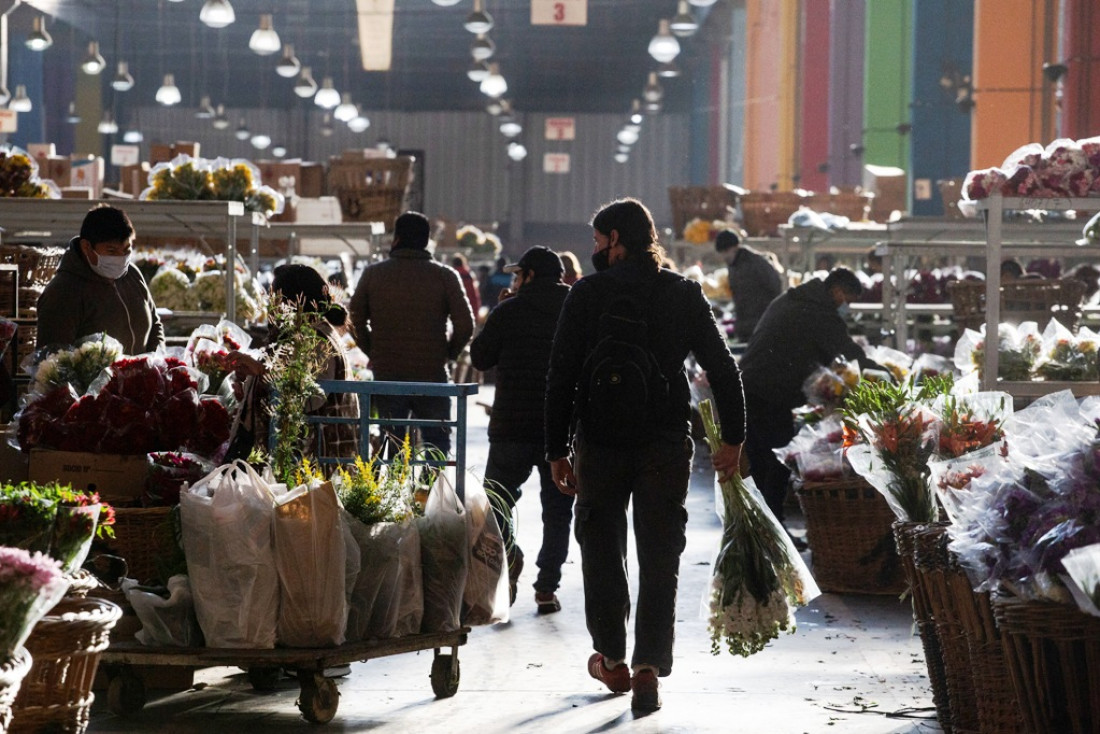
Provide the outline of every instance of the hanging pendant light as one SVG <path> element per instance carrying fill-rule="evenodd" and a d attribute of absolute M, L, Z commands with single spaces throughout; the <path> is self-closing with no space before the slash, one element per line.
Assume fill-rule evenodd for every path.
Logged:
<path fill-rule="evenodd" d="M 659 83 L 657 73 L 652 70 L 649 74 L 647 83 L 643 90 L 643 98 L 648 102 L 659 102 L 663 96 L 663 90 Z"/>
<path fill-rule="evenodd" d="M 479 84 L 489 76 L 490 70 L 489 65 L 483 61 L 478 61 L 474 60 L 467 71 L 467 75 L 470 80 Z"/>
<path fill-rule="evenodd" d="M 507 92 L 508 88 L 507 82 L 501 74 L 497 63 L 491 63 L 489 66 L 489 73 L 480 83 L 479 89 L 484 94 L 492 98 L 498 98 L 502 96 Z"/>
<path fill-rule="evenodd" d="M 212 124 L 215 129 L 222 130 L 229 128 L 230 122 L 223 104 L 219 104 L 216 109 Z"/>
<path fill-rule="evenodd" d="M 68 107 L 68 111 L 65 120 L 67 124 L 76 124 L 80 123 L 82 119 L 77 110 L 75 101 L 71 101 Z"/>
<path fill-rule="evenodd" d="M 25 44 L 28 49 L 35 51 L 43 51 L 49 48 L 52 44 L 52 38 L 49 33 L 45 30 L 44 24 L 44 20 L 42 16 L 36 16 L 33 20 L 33 25 L 32 30 L 25 40 Z"/>
<path fill-rule="evenodd" d="M 19 84 L 16 88 L 15 94 L 11 99 L 8 105 L 9 109 L 17 112 L 24 113 L 32 111 L 33 107 L 33 103 L 27 94 L 25 85 Z"/>
<path fill-rule="evenodd" d="M 172 106 L 179 103 L 182 99 L 181 93 L 175 83 L 173 74 L 166 74 L 162 85 L 156 93 L 155 98 L 158 103 L 165 106 Z"/>
<path fill-rule="evenodd" d="M 239 119 L 238 126 L 234 132 L 234 137 L 237 139 L 242 141 L 247 140 L 252 136 L 246 124 L 246 121 L 243 117 Z"/>
<path fill-rule="evenodd" d="M 671 31 L 675 36 L 682 37 L 689 37 L 695 34 L 698 30 L 699 26 L 693 15 L 691 14 L 689 4 L 687 0 L 679 0 L 676 14 L 671 20 L 669 26 Z"/>
<path fill-rule="evenodd" d="M 689 0 L 690 4 L 696 7 L 709 7 L 714 4 L 717 0 Z"/>
<path fill-rule="evenodd" d="M 510 104 L 508 100 L 498 99 L 494 99 L 489 102 L 486 107 L 486 111 L 493 116 L 499 116 L 503 111 L 506 104 Z"/>
<path fill-rule="evenodd" d="M 279 37 L 273 26 L 273 16 L 269 13 L 260 14 L 259 27 L 250 35 L 249 48 L 255 53 L 262 56 L 272 55 L 280 50 L 281 42 Z"/>
<path fill-rule="evenodd" d="M 201 119 L 214 119 L 216 112 L 211 103 L 211 98 L 207 95 L 203 95 L 195 114 L 196 118 Z"/>
<path fill-rule="evenodd" d="M 272 156 L 276 158 L 284 158 L 287 154 L 287 150 L 285 146 L 278 144 L 272 147 Z"/>
<path fill-rule="evenodd" d="M 143 134 L 140 130 L 134 129 L 126 131 L 123 135 L 123 142 L 131 144 L 137 144 L 143 142 L 144 138 Z"/>
<path fill-rule="evenodd" d="M 518 136 L 522 131 L 522 127 L 515 117 L 510 103 L 502 104 L 502 111 L 498 118 L 498 124 L 500 132 L 506 137 L 511 138 Z"/>
<path fill-rule="evenodd" d="M 81 63 L 81 68 L 86 74 L 93 75 L 97 75 L 102 72 L 106 65 L 106 61 L 99 52 L 99 44 L 95 41 L 89 42 L 87 54 Z"/>
<path fill-rule="evenodd" d="M 507 153 L 510 159 L 517 162 L 521 161 L 526 158 L 528 152 L 525 146 L 515 141 L 509 143 L 507 149 Z"/>
<path fill-rule="evenodd" d="M 495 51 L 495 45 L 492 40 L 484 34 L 479 34 L 471 46 L 471 54 L 476 61 L 484 61 L 491 57 Z"/>
<path fill-rule="evenodd" d="M 628 119 L 629 119 L 630 124 L 640 126 L 644 118 L 641 111 L 641 105 L 640 100 L 634 99 L 632 102 L 631 112 Z"/>
<path fill-rule="evenodd" d="M 323 117 L 321 126 L 320 127 L 320 132 L 322 136 L 329 137 L 333 135 L 335 130 L 332 123 L 332 119 L 330 114 L 326 112 Z"/>
<path fill-rule="evenodd" d="M 294 46 L 291 44 L 283 44 L 283 53 L 275 68 L 277 74 L 285 78 L 293 78 L 301 71 L 301 64 L 294 52 Z"/>
<path fill-rule="evenodd" d="M 625 126 L 620 129 L 616 135 L 616 139 L 620 144 L 630 146 L 635 144 L 638 140 L 640 135 L 639 130 L 632 127 L 627 127 Z"/>
<path fill-rule="evenodd" d="M 432 2 L 438 6 L 444 7 L 448 7 L 456 5 L 461 0 L 432 0 Z"/>
<path fill-rule="evenodd" d="M 112 88 L 120 92 L 126 92 L 133 88 L 135 82 L 133 77 L 128 71 L 128 63 L 125 61 L 118 61 L 116 74 L 111 82 Z"/>
<path fill-rule="evenodd" d="M 474 10 L 467 17 L 464 23 L 466 30 L 474 34 L 483 34 L 487 33 L 493 28 L 494 22 L 491 16 L 483 10 L 482 4 L 482 0 L 474 0 Z"/>
<path fill-rule="evenodd" d="M 669 20 L 662 18 L 659 22 L 659 28 L 657 33 L 651 40 L 648 47 L 649 54 L 660 63 L 671 62 L 681 51 L 678 40 L 671 33 Z"/>
<path fill-rule="evenodd" d="M 307 66 L 303 66 L 295 84 L 293 90 L 299 97 L 306 98 L 313 97 L 317 91 L 317 85 L 311 74 L 311 67 Z"/>
<path fill-rule="evenodd" d="M 356 106 L 356 115 L 347 122 L 348 127 L 352 132 L 361 133 L 368 129 L 371 123 L 368 117 Z"/>
<path fill-rule="evenodd" d="M 619 151 L 614 154 L 614 160 L 619 163 L 626 163 L 629 159 L 629 153 Z"/>
<path fill-rule="evenodd" d="M 352 102 L 350 93 L 345 92 L 341 96 L 341 102 L 333 111 L 333 116 L 336 120 L 347 123 L 356 116 L 358 112 L 356 105 Z"/>
<path fill-rule="evenodd" d="M 331 110 L 338 106 L 342 100 L 339 92 L 334 87 L 333 78 L 324 76 L 320 89 L 316 93 L 314 100 L 316 104 L 324 109 Z"/>
<path fill-rule="evenodd" d="M 118 127 L 110 111 L 105 111 L 102 118 L 97 125 L 97 132 L 107 135 L 118 133 Z"/>
<path fill-rule="evenodd" d="M 235 12 L 229 0 L 206 0 L 200 12 L 200 21 L 212 28 L 223 28 L 235 22 Z"/>
<path fill-rule="evenodd" d="M 272 143 L 271 137 L 263 133 L 259 133 L 252 136 L 250 142 L 253 147 L 259 150 L 266 150 Z"/>
<path fill-rule="evenodd" d="M 659 77 L 664 78 L 674 78 L 679 77 L 681 73 L 679 67 L 673 62 L 666 62 L 659 65 L 656 71 Z"/>

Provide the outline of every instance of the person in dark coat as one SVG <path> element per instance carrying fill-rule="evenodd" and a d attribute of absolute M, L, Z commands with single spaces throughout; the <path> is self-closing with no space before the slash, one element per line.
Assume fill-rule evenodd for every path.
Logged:
<path fill-rule="evenodd" d="M 729 283 L 735 310 L 734 335 L 738 341 L 744 342 L 748 340 L 768 305 L 782 290 L 781 273 L 766 255 L 742 243 L 742 236 L 730 229 L 724 229 L 716 236 L 715 249 L 725 260 L 728 266 Z"/>
<path fill-rule="evenodd" d="M 83 337 L 102 332 L 118 340 L 126 354 L 134 355 L 157 350 L 165 345 L 164 329 L 144 278 L 132 261 L 135 231 L 126 213 L 115 207 L 100 205 L 90 210 L 85 216 L 78 236 L 71 240 L 55 275 L 46 286 L 37 303 L 37 348 L 74 346 Z"/>
<path fill-rule="evenodd" d="M 490 445 L 484 481 L 487 490 L 498 494 L 507 507 L 492 504 L 508 551 L 512 602 L 516 595 L 516 586 L 523 563 L 523 553 L 515 542 L 512 513 L 521 494 L 521 486 L 535 469 L 539 472 L 543 538 L 537 561 L 539 572 L 534 584 L 536 604 L 540 613 L 557 612 L 561 607 L 555 593 L 560 584 L 561 570 L 568 554 L 573 498 L 558 491 L 544 455 L 544 407 L 546 378 L 552 342 L 561 308 L 569 289 L 562 281 L 564 270 L 560 257 L 546 247 L 532 247 L 514 264 L 505 268 L 516 276 L 513 286 L 502 294 L 503 298 L 489 315 L 480 334 L 471 343 L 471 360 L 479 371 L 497 367 L 496 391 L 488 429 Z"/>
<path fill-rule="evenodd" d="M 805 381 L 818 367 L 830 365 L 838 355 L 860 363 L 861 367 L 883 370 L 882 366 L 867 358 L 862 348 L 850 338 L 844 318 L 848 305 L 861 295 L 862 285 L 854 273 L 844 268 L 836 268 L 825 279 L 815 278 L 786 292 L 771 302 L 753 333 L 739 362 L 744 390 L 748 427 L 745 447 L 753 478 L 776 517 L 781 520 L 790 472 L 774 455 L 773 450 L 787 445 L 795 434 L 792 410 L 806 402 L 802 387 Z"/>
<path fill-rule="evenodd" d="M 575 533 L 581 549 L 587 626 L 596 652 L 588 659 L 588 673 L 614 692 L 632 691 L 632 709 L 647 712 L 661 707 L 658 678 L 671 674 L 680 557 L 686 545 L 686 504 L 694 447 L 690 434 L 691 404 L 685 360 L 690 352 L 706 372 L 721 425 L 722 444 L 710 457 L 718 476 L 724 480 L 737 472 L 746 427 L 740 373 L 699 284 L 660 266 L 664 256 L 650 212 L 638 199 L 623 198 L 606 205 L 592 218 L 595 273 L 582 278 L 570 289 L 556 331 L 547 379 L 546 412 L 546 455 L 560 491 L 576 496 Z M 578 390 L 585 379 L 585 363 L 601 336 L 601 317 L 612 313 L 625 298 L 644 307 L 649 349 L 668 385 L 666 409 L 638 429 L 645 435 L 633 445 L 609 445 L 597 434 L 585 434 L 593 418 L 577 402 Z M 631 668 L 627 666 L 627 625 L 631 604 L 627 574 L 628 506 L 632 506 L 639 579 Z"/>

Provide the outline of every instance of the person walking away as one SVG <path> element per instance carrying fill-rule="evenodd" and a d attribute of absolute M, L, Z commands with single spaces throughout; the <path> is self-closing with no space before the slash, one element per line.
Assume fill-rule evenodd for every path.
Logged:
<path fill-rule="evenodd" d="M 715 249 L 725 260 L 728 266 L 729 283 L 733 298 L 735 315 L 734 336 L 738 341 L 747 342 L 769 303 L 781 293 L 782 287 L 781 273 L 766 255 L 744 244 L 742 236 L 732 229 L 724 229 L 716 236 Z"/>
<path fill-rule="evenodd" d="M 164 329 L 144 278 L 132 261 L 135 230 L 125 211 L 108 205 L 100 205 L 89 210 L 83 220 L 79 235 L 71 239 L 54 276 L 46 286 L 37 303 L 37 348 L 73 346 L 83 337 L 102 332 L 118 340 L 127 356 L 156 351 L 165 345 Z"/>
<path fill-rule="evenodd" d="M 722 480 L 736 473 L 746 428 L 740 374 L 699 284 L 658 266 L 664 256 L 649 209 L 636 199 L 624 198 L 605 205 L 592 218 L 595 272 L 574 284 L 564 304 L 552 348 L 546 398 L 546 453 L 560 491 L 576 496 L 575 533 L 581 549 L 586 621 L 595 652 L 588 660 L 588 672 L 614 692 L 632 691 L 632 708 L 644 713 L 661 707 L 658 678 L 671 674 L 679 561 L 685 546 L 686 501 L 694 446 L 689 434 L 691 410 L 685 359 L 691 353 L 706 372 L 722 426 L 723 445 L 710 459 Z M 627 667 L 627 624 L 631 603 L 627 580 L 627 508 L 632 505 L 639 580 L 631 668 Z"/>
<path fill-rule="evenodd" d="M 795 434 L 792 410 L 805 403 L 802 385 L 818 367 L 831 365 L 835 358 L 842 356 L 867 368 L 886 370 L 882 366 L 867 358 L 862 348 L 850 338 L 844 318 L 850 303 L 858 299 L 863 289 L 859 278 L 849 269 L 836 268 L 823 279 L 815 278 L 787 291 L 770 303 L 752 335 L 740 362 L 748 422 L 748 430 L 745 448 L 753 480 L 777 518 L 782 522 L 790 472 L 772 451 L 787 445 Z"/>
<path fill-rule="evenodd" d="M 502 297 L 469 347 L 473 364 L 479 371 L 497 367 L 495 395 L 488 430 L 490 445 L 484 479 L 486 490 L 498 494 L 504 505 L 492 503 L 508 554 L 511 602 L 515 602 L 518 578 L 523 567 L 523 554 L 514 537 L 514 509 L 522 493 L 521 486 L 535 469 L 539 474 L 543 532 L 537 563 L 539 571 L 534 586 L 538 613 L 553 613 L 562 609 L 555 593 L 560 584 L 562 567 L 568 554 L 573 498 L 558 491 L 545 455 L 544 409 L 547 372 L 556 325 L 569 287 L 563 283 L 564 268 L 561 257 L 545 247 L 532 247 L 515 263 L 504 268 L 515 275 L 512 288 L 501 293 Z"/>
<path fill-rule="evenodd" d="M 427 250 L 431 224 L 423 214 L 409 211 L 399 216 L 394 223 L 393 242 L 388 259 L 364 268 L 350 301 L 351 324 L 357 345 L 368 355 L 375 380 L 445 383 L 449 381 L 449 363 L 456 359 L 471 338 L 474 326 L 472 311 L 458 273 L 447 265 L 434 261 Z M 448 420 L 451 412 L 450 398 L 443 396 L 377 395 L 373 401 L 382 418 Z M 452 446 L 448 427 L 425 426 L 421 430 L 422 441 L 446 455 Z M 401 438 L 391 432 L 391 438 L 399 443 Z M 421 477 L 434 478 L 434 472 L 429 472 Z"/>

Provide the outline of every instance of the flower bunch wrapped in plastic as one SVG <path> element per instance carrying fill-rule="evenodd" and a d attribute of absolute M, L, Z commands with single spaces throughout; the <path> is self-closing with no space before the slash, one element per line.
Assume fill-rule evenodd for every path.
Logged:
<path fill-rule="evenodd" d="M 730 223 L 719 220 L 707 220 L 700 218 L 692 218 L 685 226 L 683 233 L 683 239 L 688 242 L 694 244 L 703 244 L 715 240 L 718 232 L 725 228 L 733 226 Z"/>
<path fill-rule="evenodd" d="M 1004 422 L 1012 413 L 1012 399 L 1008 394 L 999 392 L 980 392 L 960 395 L 942 395 L 932 403 L 932 411 L 936 418 L 937 443 L 934 460 L 929 461 L 932 483 L 938 499 L 950 518 L 954 518 L 960 501 L 966 500 L 958 494 L 968 492 L 972 480 L 998 468 L 1004 462 L 1008 450 L 1004 438 Z"/>
<path fill-rule="evenodd" d="M 46 394 L 60 385 L 71 384 L 78 394 L 83 394 L 100 375 L 102 371 L 123 355 L 123 348 L 120 342 L 104 333 L 100 333 L 85 337 L 73 348 L 59 350 L 49 355 L 39 362 L 33 373 L 33 388 L 29 391 L 32 396 Z"/>
<path fill-rule="evenodd" d="M 1041 351 L 1035 369 L 1036 375 L 1046 380 L 1059 381 L 1083 381 L 1096 382 L 1100 376 L 1098 369 L 1097 348 L 1100 336 L 1083 326 L 1076 336 L 1055 319 L 1051 320 L 1043 331 Z"/>
<path fill-rule="evenodd" d="M 721 492 L 724 502 L 722 538 L 707 598 L 707 614 L 713 655 L 719 654 L 723 646 L 731 653 L 746 657 L 760 651 L 783 631 L 791 633 L 795 630 L 794 609 L 809 602 L 820 593 L 786 534 L 754 486 L 736 477 L 721 484 Z M 721 445 L 720 431 L 715 421 L 712 405 L 708 399 L 699 406 L 712 452 Z"/>
<path fill-rule="evenodd" d="M 1028 381 L 1031 377 L 1032 371 L 1041 351 L 1042 342 L 1037 323 L 1033 321 L 1024 321 L 1017 326 L 1007 323 L 1001 323 L 998 328 L 998 378 L 1011 381 Z M 977 371 L 980 380 L 984 370 L 985 338 L 985 329 L 984 324 L 979 332 L 967 328 L 956 344 L 954 356 L 955 365 L 964 374 Z"/>
<path fill-rule="evenodd" d="M 14 147 L 0 147 L 0 197 L 31 198 L 41 199 L 50 198 L 60 198 L 60 191 L 52 181 L 39 179 L 37 164 L 30 155 L 21 149 Z"/>
<path fill-rule="evenodd" d="M 148 467 L 145 483 L 145 489 L 142 495 L 142 505 L 146 507 L 161 506 L 172 506 L 179 503 L 180 492 L 185 484 L 193 484 L 214 470 L 216 466 L 212 463 L 193 453 L 176 451 L 161 451 L 147 453 Z"/>
<path fill-rule="evenodd" d="M 1100 543 L 1072 549 L 1062 558 L 1062 565 L 1065 570 L 1067 586 L 1081 610 L 1094 616 L 1100 617 Z"/>
<path fill-rule="evenodd" d="M 0 547 L 0 660 L 8 660 L 25 641 L 41 617 L 57 603 L 69 588 L 69 583 L 63 577 L 59 563 L 39 552 L 30 553 L 25 550 L 8 547 Z"/>
<path fill-rule="evenodd" d="M 817 482 L 841 479 L 849 475 L 851 470 L 844 457 L 843 448 L 843 430 L 840 415 L 833 413 L 814 423 L 803 426 L 787 446 L 773 450 L 778 459 L 791 469 L 802 482 Z"/>
<path fill-rule="evenodd" d="M 83 563 L 89 552 L 93 537 L 114 537 L 115 512 L 113 507 L 100 499 L 98 493 L 78 491 L 67 485 L 47 485 L 47 494 L 57 498 L 57 513 L 49 555 L 61 562 L 63 570 L 67 573 L 72 573 Z"/>
<path fill-rule="evenodd" d="M 858 364 L 849 362 L 843 357 L 837 357 L 829 367 L 821 367 L 814 371 L 803 383 L 802 390 L 808 405 L 824 407 L 826 413 L 839 409 L 848 393 L 860 380 L 860 372 Z"/>
<path fill-rule="evenodd" d="M 200 200 L 241 201 L 246 209 L 270 216 L 281 212 L 285 204 L 285 197 L 270 187 L 255 185 L 260 178 L 259 170 L 250 161 L 239 159 L 219 158 L 212 160 L 181 155 L 168 162 L 159 164 L 150 171 L 149 180 L 150 186 L 141 193 L 140 198 L 147 200 Z"/>
<path fill-rule="evenodd" d="M 31 482 L 14 483 L 4 482 L 0 484 L 0 546 L 17 547 L 32 551 L 48 552 L 52 538 L 53 529 L 57 514 L 57 500 L 46 492 L 43 487 Z"/>

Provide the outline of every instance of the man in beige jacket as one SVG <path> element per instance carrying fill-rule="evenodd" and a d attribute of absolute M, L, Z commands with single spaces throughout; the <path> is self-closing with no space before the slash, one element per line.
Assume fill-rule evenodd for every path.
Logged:
<path fill-rule="evenodd" d="M 431 225 L 425 215 L 415 212 L 406 212 L 395 220 L 393 245 L 387 260 L 369 266 L 363 271 L 350 302 L 351 325 L 358 345 L 369 357 L 375 380 L 384 381 L 446 382 L 450 380 L 448 363 L 456 359 L 472 336 L 474 325 L 472 310 L 457 271 L 433 259 L 427 250 Z M 381 416 L 401 419 L 409 417 L 443 420 L 450 418 L 450 398 L 431 396 L 375 396 L 374 401 Z M 450 450 L 449 429 L 427 427 L 420 430 L 424 441 L 445 454 Z"/>

